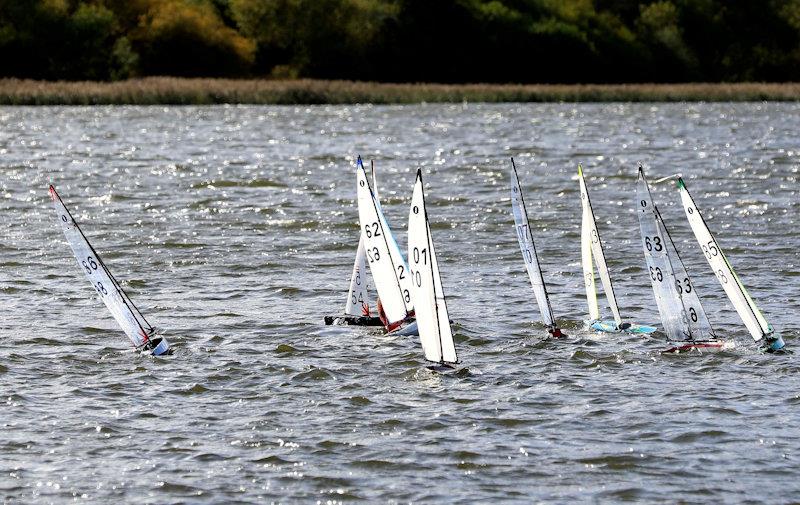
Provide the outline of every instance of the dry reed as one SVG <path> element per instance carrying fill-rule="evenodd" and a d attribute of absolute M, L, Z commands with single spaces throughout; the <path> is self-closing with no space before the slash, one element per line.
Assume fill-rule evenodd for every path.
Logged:
<path fill-rule="evenodd" d="M 800 101 L 800 83 L 735 83 L 637 84 L 520 85 L 512 84 L 393 84 L 366 82 L 311 80 L 243 80 L 196 78 L 149 77 L 115 82 L 53 82 L 13 79 L 0 79 L 0 105 L 27 105 L 176 104 L 348 104 L 359 103 L 392 104 L 431 102 L 665 102 L 688 101 Z"/>

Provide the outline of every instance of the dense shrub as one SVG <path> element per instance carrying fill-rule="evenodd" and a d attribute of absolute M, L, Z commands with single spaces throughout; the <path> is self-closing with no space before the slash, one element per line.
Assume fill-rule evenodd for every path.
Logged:
<path fill-rule="evenodd" d="M 198 76 L 268 76 L 412 82 L 643 82 L 800 80 L 800 0 L 496 0 L 0 0 L 0 75 L 44 79 L 85 79 L 104 80 L 153 75 Z"/>

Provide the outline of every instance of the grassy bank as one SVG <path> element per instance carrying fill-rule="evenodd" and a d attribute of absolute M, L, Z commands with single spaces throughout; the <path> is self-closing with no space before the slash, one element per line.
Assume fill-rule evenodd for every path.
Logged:
<path fill-rule="evenodd" d="M 800 83 L 675 84 L 571 85 L 506 85 L 484 84 L 451 85 L 435 84 L 388 84 L 365 82 L 308 80 L 245 80 L 154 77 L 114 82 L 52 82 L 14 79 L 0 79 L 0 105 L 184 104 L 345 104 L 360 103 L 393 104 L 431 102 L 664 102 L 686 101 L 800 101 Z"/>

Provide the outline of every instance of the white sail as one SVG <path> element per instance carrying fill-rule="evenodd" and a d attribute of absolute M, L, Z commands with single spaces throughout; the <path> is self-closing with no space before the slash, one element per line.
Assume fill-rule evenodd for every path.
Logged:
<path fill-rule="evenodd" d="M 411 285 L 407 265 L 399 249 L 381 209 L 375 198 L 367 180 L 366 172 L 359 157 L 356 173 L 359 218 L 362 237 L 368 264 L 386 316 L 390 324 L 403 320 L 413 311 L 410 290 Z"/>
<path fill-rule="evenodd" d="M 621 318 L 604 254 L 602 244 L 596 224 L 588 192 L 583 175 L 582 168 L 579 164 L 578 170 L 580 191 L 582 206 L 582 225 L 581 238 L 582 260 L 587 298 L 591 320 L 599 320 L 600 316 L 597 301 L 596 290 L 592 260 L 594 258 L 607 300 L 617 326 L 622 324 Z"/>
<path fill-rule="evenodd" d="M 366 279 L 366 254 L 363 236 L 359 232 L 359 240 L 348 292 L 344 314 L 358 316 L 368 314 L 370 305 Z M 378 202 L 378 197 L 376 176 L 374 166 L 372 166 L 372 189 L 375 196 L 376 202 Z"/>
<path fill-rule="evenodd" d="M 534 292 L 543 322 L 549 326 L 555 325 L 553 314 L 530 229 L 528 217 L 516 169 L 512 158 L 511 189 L 511 197 L 512 211 L 515 222 L 515 230 L 526 267 Z"/>
<path fill-rule="evenodd" d="M 637 206 L 641 232 L 643 250 L 647 265 L 647 272 L 650 278 L 664 331 L 671 341 L 698 340 L 709 340 L 715 338 L 713 331 L 699 298 L 652 197 L 643 171 L 640 166 L 637 184 Z"/>
<path fill-rule="evenodd" d="M 53 186 L 50 186 L 49 192 L 55 208 L 58 220 L 79 265 L 106 306 L 136 348 L 146 345 L 154 330 L 147 322 L 110 273 L 101 259 L 85 237 Z"/>
<path fill-rule="evenodd" d="M 408 237 L 408 254 L 412 284 L 411 291 L 415 309 L 418 331 L 426 359 L 436 362 L 456 363 L 457 359 L 446 303 L 427 216 L 421 172 L 418 170 L 409 214 Z"/>
<path fill-rule="evenodd" d="M 689 330 L 691 337 L 695 340 L 714 340 L 716 336 L 700 300 L 697 290 L 691 281 L 686 269 L 668 230 L 664 224 L 659 211 L 655 205 L 654 206 L 659 225 L 666 234 L 668 254 L 672 266 L 676 290 L 680 296 L 683 307 L 682 317 Z"/>
<path fill-rule="evenodd" d="M 363 237 L 360 237 L 353 269 L 344 313 L 348 315 L 360 316 L 369 310 L 369 301 L 368 292 L 366 286 L 366 253 L 363 242 Z"/>
<path fill-rule="evenodd" d="M 700 212 L 688 191 L 683 180 L 679 177 L 678 185 L 683 206 L 693 232 L 708 262 L 718 279 L 728 297 L 751 335 L 756 341 L 773 332 L 772 328 L 766 320 L 749 295 L 707 226 Z"/>

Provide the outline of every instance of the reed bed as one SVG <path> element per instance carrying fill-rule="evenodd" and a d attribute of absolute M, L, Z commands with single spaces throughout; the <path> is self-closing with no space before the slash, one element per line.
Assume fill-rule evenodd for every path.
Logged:
<path fill-rule="evenodd" d="M 473 102 L 666 102 L 689 101 L 724 102 L 733 101 L 800 101 L 800 83 L 733 83 L 635 84 L 520 85 L 512 84 L 398 84 L 346 81 L 302 80 L 243 80 L 200 78 L 151 77 L 115 82 L 52 82 L 16 79 L 0 79 L 0 105 L 98 105 L 117 104 L 158 105 L 247 104 L 353 104 L 357 103 L 394 104 L 433 102 L 448 103 Z"/>

